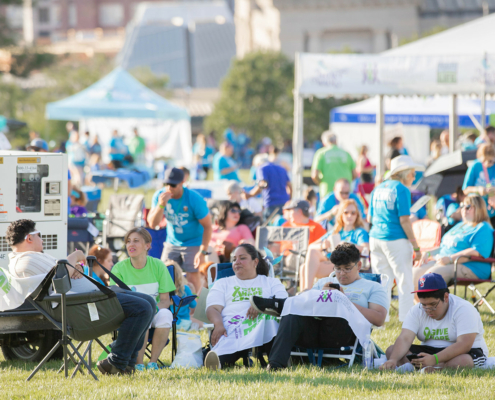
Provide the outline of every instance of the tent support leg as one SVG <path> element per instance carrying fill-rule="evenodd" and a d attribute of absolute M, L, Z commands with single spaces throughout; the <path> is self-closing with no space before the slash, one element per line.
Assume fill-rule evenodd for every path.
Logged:
<path fill-rule="evenodd" d="M 304 114 L 304 99 L 297 90 L 299 86 L 299 53 L 296 53 L 295 64 L 295 88 L 293 93 L 294 99 L 294 110 L 293 143 L 293 167 L 292 171 L 293 193 L 292 198 L 299 199 L 297 198 L 302 198 L 303 189 L 303 152 L 304 142 L 303 138 L 304 136 L 303 132 Z"/>
<path fill-rule="evenodd" d="M 449 116 L 449 152 L 451 153 L 455 151 L 455 145 L 457 138 L 457 117 L 458 119 L 457 110 L 457 95 L 453 94 L 451 97 L 451 106 Z"/>
<path fill-rule="evenodd" d="M 378 133 L 379 153 L 377 169 L 377 175 L 382 178 L 386 170 L 385 166 L 384 151 L 384 117 L 384 95 L 378 95 L 378 108 L 376 116 L 376 122 Z"/>

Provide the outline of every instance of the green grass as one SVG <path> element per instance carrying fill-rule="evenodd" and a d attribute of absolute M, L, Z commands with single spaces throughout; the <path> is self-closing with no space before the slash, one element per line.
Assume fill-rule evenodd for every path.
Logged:
<path fill-rule="evenodd" d="M 241 366 L 213 373 L 202 368 L 198 370 L 175 370 L 165 369 L 137 374 L 132 377 L 104 377 L 95 369 L 99 382 L 80 374 L 72 380 L 66 380 L 55 372 L 61 363 L 52 361 L 29 382 L 24 381 L 35 367 L 34 363 L 6 362 L 0 355 L 0 398 L 68 398 L 87 399 L 139 398 L 218 399 L 287 399 L 291 398 L 312 399 L 316 398 L 357 399 L 445 399 L 493 399 L 495 391 L 495 372 L 484 370 L 452 370 L 433 375 L 407 374 L 403 375 L 392 372 L 368 371 L 357 365 L 349 369 L 322 369 L 306 366 L 300 366 L 273 373 L 267 373 L 257 365 L 249 370 Z M 374 330 L 372 337 L 384 350 L 393 343 L 400 330 L 396 312 L 392 310 L 391 320 L 384 329 Z M 485 339 L 490 350 L 495 354 L 495 324 L 488 324 L 494 318 L 485 307 L 480 311 L 485 325 Z M 166 347 L 161 358 L 166 364 L 170 363 L 170 347 Z M 101 351 L 95 347 L 95 359 Z M 202 337 L 204 344 L 207 335 L 203 332 Z M 104 342 L 110 342 L 109 335 Z"/>

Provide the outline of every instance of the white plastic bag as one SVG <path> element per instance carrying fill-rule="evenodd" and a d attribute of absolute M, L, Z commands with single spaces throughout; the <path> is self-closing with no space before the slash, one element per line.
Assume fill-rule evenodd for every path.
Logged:
<path fill-rule="evenodd" d="M 199 335 L 182 332 L 177 332 L 177 341 L 178 345 L 177 350 L 177 354 L 170 368 L 198 368 L 203 366 L 202 345 L 201 339 Z"/>

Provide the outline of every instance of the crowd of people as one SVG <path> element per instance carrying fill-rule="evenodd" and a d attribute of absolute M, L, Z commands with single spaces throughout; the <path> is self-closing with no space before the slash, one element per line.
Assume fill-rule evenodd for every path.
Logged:
<path fill-rule="evenodd" d="M 277 370 L 288 366 L 291 350 L 296 346 L 303 348 L 351 346 L 357 339 L 364 345 L 373 325 L 382 327 L 388 318 L 394 280 L 398 289 L 398 319 L 403 323 L 402 332 L 386 354 L 387 360 L 380 368 L 407 371 L 420 367 L 429 371 L 445 367 L 484 367 L 489 357 L 483 337 L 483 325 L 478 312 L 470 303 L 450 293 L 448 288 L 456 277 L 476 280 L 491 277 L 491 266 L 467 257 L 488 257 L 492 254 L 495 211 L 495 128 L 488 127 L 481 139 L 468 138 L 476 148 L 477 160 L 469 166 L 462 186 L 438 200 L 434 214 L 445 232 L 438 249 L 422 250 L 413 228 L 414 220 L 428 217 L 428 213 L 411 212 L 412 186 L 417 174 L 426 167 L 412 159 L 400 137 L 392 139 L 387 160 L 388 171 L 384 177 L 377 177 L 363 145 L 356 161 L 338 145 L 338 136 L 328 130 L 322 134 L 322 146 L 314 155 L 310 176 L 316 186 L 307 188 L 303 199 L 293 198 L 289 167 L 272 142 L 262 143 L 266 152 L 257 154 L 253 163 L 254 186 L 245 187 L 238 173 L 246 152 L 233 141 L 233 132 L 226 134 L 216 153 L 212 138 L 199 134 L 193 149 L 196 165 L 191 172 L 184 168 L 169 167 L 164 174 L 163 187 L 155 192 L 145 222 L 149 229 L 166 229 L 166 238 L 160 260 L 147 255 L 154 241 L 146 227 L 137 227 L 126 233 L 124 240 L 128 257 L 113 265 L 111 251 L 96 245 L 89 251 L 113 276 L 96 266 L 92 276 L 105 285 L 116 285 L 115 277 L 135 289 L 132 293 L 117 294 L 126 316 L 110 355 L 97 365 L 102 374 L 124 374 L 158 368 L 157 362 L 167 341 L 172 323 L 169 294 L 175 290 L 181 297 L 207 292 L 205 312 L 213 327 L 209 351 L 205 352 L 204 365 L 213 370 L 233 366 L 240 358 L 248 367 L 251 348 L 268 355 L 268 370 Z M 297 294 L 288 290 L 274 274 L 274 265 L 255 246 L 256 227 L 262 224 L 290 228 L 308 227 L 307 251 L 298 271 Z M 20 278 L 48 272 L 54 265 L 54 258 L 44 253 L 40 234 L 31 220 L 20 220 L 10 225 L 7 238 L 12 250 L 9 267 L 11 273 Z M 188 185 L 188 179 L 207 175 L 211 167 L 215 180 L 225 181 L 226 200 L 213 205 Z M 67 146 L 72 174 L 83 174 L 89 147 L 81 146 L 78 134 L 68 125 L 71 143 Z M 146 146 L 137 139 L 127 149 L 116 132 L 112 139 L 110 153 L 115 167 L 121 166 L 128 150 L 136 161 Z M 74 291 L 90 290 L 77 274 L 85 273 L 85 255 L 77 250 L 67 258 L 79 267 L 79 271 L 71 271 Z M 220 262 L 232 262 L 233 275 L 208 284 L 208 266 Z M 180 313 L 178 327 L 185 330 L 199 329 L 203 324 L 193 316 L 196 302 Z M 269 244 L 274 256 L 284 256 L 284 263 L 291 265 L 291 247 L 282 242 Z M 145 365 L 144 352 L 150 327 L 154 328 L 150 361 Z M 439 148 L 432 146 L 441 156 L 448 151 L 448 135 L 441 133 Z M 72 192 L 73 206 L 82 208 L 83 193 L 74 188 Z M 383 285 L 362 276 L 371 272 L 388 278 Z M 356 192 L 355 187 L 362 184 L 374 186 L 368 197 Z M 175 277 L 169 275 L 166 265 L 174 265 Z M 259 197 L 260 207 L 256 208 L 252 201 Z M 422 345 L 412 344 L 417 337 Z"/>

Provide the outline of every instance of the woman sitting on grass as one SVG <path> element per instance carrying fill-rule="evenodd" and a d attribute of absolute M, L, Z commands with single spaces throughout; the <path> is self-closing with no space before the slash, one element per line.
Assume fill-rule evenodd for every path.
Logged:
<path fill-rule="evenodd" d="M 170 299 L 169 292 L 175 291 L 175 286 L 165 264 L 160 260 L 147 255 L 151 245 L 152 238 L 145 228 L 137 227 L 127 232 L 124 239 L 129 258 L 116 264 L 112 269 L 112 273 L 126 284 L 134 291 L 144 293 L 156 298 L 157 306 L 157 312 L 150 327 L 155 329 L 153 336 L 150 361 L 147 366 L 148 370 L 158 369 L 157 361 L 167 342 L 169 333 L 172 323 L 173 316 L 169 309 L 170 305 Z M 136 367 L 136 371 L 144 371 L 145 367 L 143 362 L 145 350 L 148 342 L 148 335 L 146 335 L 143 346 L 138 355 Z M 111 281 L 112 286 L 116 284 L 112 279 Z"/>
<path fill-rule="evenodd" d="M 301 268 L 301 281 L 300 286 L 302 291 L 312 288 L 315 277 L 318 278 L 328 277 L 333 270 L 334 267 L 329 258 L 331 246 L 330 237 L 334 235 L 340 235 L 340 242 L 347 242 L 355 244 L 358 249 L 362 253 L 365 248 L 369 250 L 369 237 L 368 233 L 364 228 L 364 224 L 357 205 L 355 201 L 351 199 L 341 201 L 335 220 L 335 225 L 334 229 L 309 246 L 305 262 Z"/>
<path fill-rule="evenodd" d="M 413 269 L 413 275 L 415 286 L 421 276 L 427 273 L 435 273 L 441 275 L 447 284 L 454 279 L 454 261 L 459 260 L 457 267 L 457 277 L 471 279 L 488 279 L 491 274 L 491 264 L 472 261 L 468 262 L 465 256 L 480 256 L 485 258 L 490 256 L 493 246 L 493 232 L 488 215 L 484 199 L 478 195 L 471 195 L 466 197 L 460 206 L 461 210 L 462 220 L 444 235 L 441 242 L 438 256 L 432 257 L 429 253 L 425 253 L 420 261 Z"/>
<path fill-rule="evenodd" d="M 276 335 L 278 328 L 278 319 L 264 314 L 259 315 L 257 311 L 250 306 L 249 298 L 253 295 L 269 297 L 286 298 L 288 294 L 279 279 L 268 277 L 269 267 L 255 247 L 249 244 L 240 244 L 233 253 L 233 268 L 235 276 L 219 279 L 215 283 L 208 294 L 206 308 L 207 317 L 215 325 L 211 337 L 212 350 L 205 357 L 205 367 L 214 370 L 234 365 L 238 359 L 243 358 L 244 364 L 248 366 L 248 353 L 254 347 L 261 347 L 270 348 L 272 339 Z"/>

